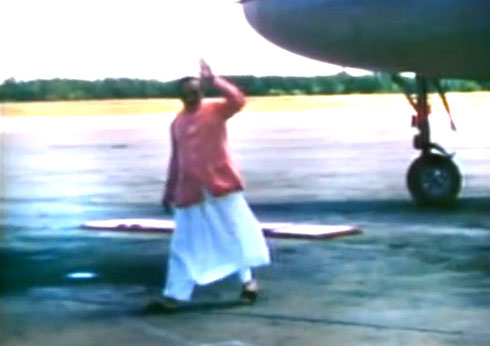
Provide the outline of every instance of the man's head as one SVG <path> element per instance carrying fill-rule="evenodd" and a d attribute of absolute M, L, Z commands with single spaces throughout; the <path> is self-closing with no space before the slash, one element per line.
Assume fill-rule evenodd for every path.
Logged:
<path fill-rule="evenodd" d="M 197 106 L 200 102 L 203 97 L 200 81 L 197 77 L 186 77 L 179 80 L 178 85 L 179 95 L 186 108 L 191 108 Z"/>

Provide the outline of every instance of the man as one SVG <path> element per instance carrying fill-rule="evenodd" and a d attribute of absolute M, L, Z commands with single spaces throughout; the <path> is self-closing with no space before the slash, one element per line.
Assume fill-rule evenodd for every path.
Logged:
<path fill-rule="evenodd" d="M 195 284 L 203 285 L 211 283 L 235 273 L 240 277 L 243 287 L 240 297 L 243 302 L 254 303 L 258 293 L 257 281 L 252 278 L 251 267 L 270 264 L 269 252 L 260 226 L 247 204 L 242 193 L 243 183 L 231 161 L 227 146 L 226 121 L 243 107 L 245 103 L 244 96 L 239 89 L 224 79 L 214 75 L 206 63 L 201 60 L 201 79 L 190 77 L 182 79 L 179 86 L 183 108 L 171 124 L 172 151 L 165 190 L 162 202 L 166 210 L 175 207 L 174 216 L 176 228 L 171 241 L 166 284 L 162 292 L 163 298 L 158 301 L 163 309 L 173 309 L 181 302 L 190 300 Z M 204 102 L 201 83 L 208 83 L 223 93 L 224 99 Z"/>

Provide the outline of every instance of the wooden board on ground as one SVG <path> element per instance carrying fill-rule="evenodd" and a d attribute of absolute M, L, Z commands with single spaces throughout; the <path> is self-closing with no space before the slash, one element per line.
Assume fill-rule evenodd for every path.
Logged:
<path fill-rule="evenodd" d="M 331 238 L 358 234 L 362 232 L 360 228 L 354 226 L 344 225 L 321 225 L 266 222 L 261 224 L 265 236 L 272 238 L 288 238 L 311 239 L 318 239 Z M 93 230 L 112 231 L 135 232 L 142 233 L 146 232 L 159 233 L 172 233 L 175 228 L 175 224 L 173 220 L 165 219 L 151 219 L 135 218 L 133 219 L 114 219 L 89 221 L 81 225 L 82 229 Z"/>

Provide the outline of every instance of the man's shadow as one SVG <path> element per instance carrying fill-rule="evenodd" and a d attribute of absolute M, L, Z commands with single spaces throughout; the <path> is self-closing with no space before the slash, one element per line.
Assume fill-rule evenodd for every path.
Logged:
<path fill-rule="evenodd" d="M 233 300 L 213 301 L 200 301 L 185 303 L 180 303 L 178 306 L 170 308 L 166 308 L 159 304 L 154 302 L 151 302 L 144 306 L 139 312 L 144 315 L 170 314 L 179 313 L 200 312 L 214 310 L 220 310 L 251 306 L 253 303 L 244 302 L 238 299 Z"/>

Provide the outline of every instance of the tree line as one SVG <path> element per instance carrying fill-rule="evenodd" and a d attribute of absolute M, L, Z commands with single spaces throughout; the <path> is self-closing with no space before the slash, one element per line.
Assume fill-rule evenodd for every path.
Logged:
<path fill-rule="evenodd" d="M 174 98 L 178 96 L 177 81 L 168 81 L 146 80 L 123 78 L 107 78 L 107 79 L 91 81 L 70 79 L 61 79 L 22 81 L 8 79 L 0 85 L 0 101 L 43 101 L 76 100 L 118 99 L 141 98 Z M 229 76 L 225 77 L 239 86 L 249 96 L 286 95 L 325 95 L 361 93 L 365 94 L 376 93 L 391 93 L 400 92 L 400 88 L 393 81 L 389 75 L 377 74 L 362 76 L 352 76 L 345 73 L 330 76 L 296 77 L 268 76 L 264 77 L 248 76 Z M 464 92 L 490 90 L 490 82 L 486 82 L 466 80 L 443 80 L 443 86 L 448 91 L 457 91 Z M 210 89 L 205 92 L 211 96 L 217 95 L 216 90 Z M 404 77 L 409 85 L 412 81 L 412 78 Z"/>

